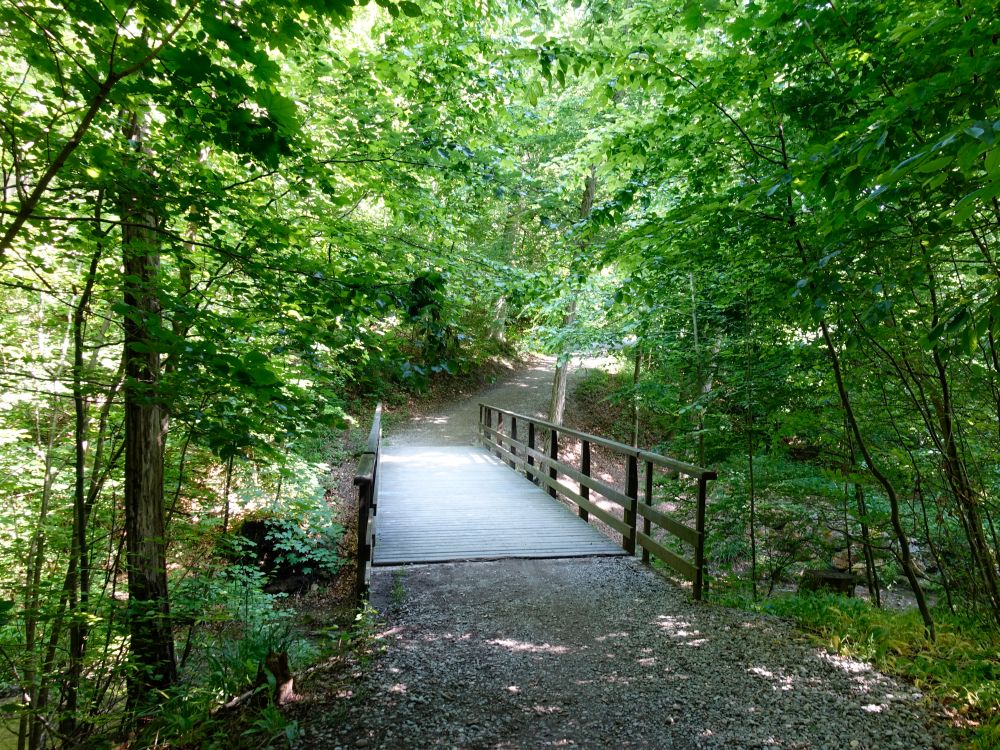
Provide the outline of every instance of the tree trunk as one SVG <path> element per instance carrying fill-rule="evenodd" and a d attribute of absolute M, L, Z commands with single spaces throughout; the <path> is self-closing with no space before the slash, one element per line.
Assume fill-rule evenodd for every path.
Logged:
<path fill-rule="evenodd" d="M 46 608 L 42 587 L 43 571 L 50 552 L 46 533 L 53 497 L 53 488 L 61 468 L 55 464 L 55 451 L 64 436 L 62 425 L 65 415 L 57 399 L 51 406 L 46 435 L 41 428 L 41 411 L 36 412 L 36 439 L 40 445 L 45 434 L 44 470 L 40 505 L 28 555 L 24 595 L 24 652 L 28 657 L 22 673 L 22 688 L 31 710 L 23 713 L 19 722 L 18 749 L 38 750 L 44 744 L 47 728 L 45 714 L 48 709 L 48 677 L 52 670 L 52 661 L 43 654 L 42 647 L 45 625 L 55 629 L 62 619 L 61 603 L 59 613 L 49 622 L 42 610 Z M 52 382 L 58 382 L 62 376 L 61 364 L 52 374 Z M 44 295 L 39 304 L 39 325 L 44 318 Z M 57 361 L 65 361 L 65 348 Z"/>
<path fill-rule="evenodd" d="M 881 588 L 875 561 L 874 551 L 868 519 L 867 506 L 863 488 L 856 480 L 853 485 L 856 508 L 862 533 L 862 548 L 865 561 L 866 581 L 870 599 L 877 607 L 881 608 Z M 844 432 L 850 470 L 855 471 L 857 464 L 854 443 L 850 425 L 845 416 L 844 425 Z"/>
<path fill-rule="evenodd" d="M 517 248 L 517 238 L 524 209 L 525 200 L 523 196 L 519 199 L 517 206 L 510 209 L 505 226 L 501 261 L 508 264 L 514 256 Z M 500 347 L 504 349 L 508 348 L 509 344 L 506 333 L 509 306 L 506 294 L 501 294 L 494 303 L 492 316 L 489 322 L 489 337 Z"/>
<path fill-rule="evenodd" d="M 839 356 L 825 320 L 820 323 L 823 337 L 830 357 L 836 385 L 846 419 L 868 469 L 885 491 L 890 507 L 890 516 L 891 524 L 900 548 L 899 561 L 913 593 L 925 627 L 926 635 L 931 641 L 935 640 L 935 626 L 921 586 L 918 581 L 909 548 L 909 542 L 902 525 L 899 510 L 899 498 L 895 487 L 889 478 L 881 470 L 874 460 L 862 436 L 843 377 Z"/>
<path fill-rule="evenodd" d="M 566 361 L 557 363 L 553 383 L 548 417 L 550 422 L 558 425 L 562 424 L 564 418 L 567 383 L 571 362 L 568 358 Z"/>
<path fill-rule="evenodd" d="M 163 473 L 165 422 L 159 391 L 160 359 L 155 339 L 161 313 L 158 293 L 159 253 L 156 217 L 140 187 L 137 191 L 123 196 L 121 209 L 123 218 L 123 297 L 128 310 L 124 319 L 124 349 L 125 473 L 124 492 L 127 570 L 128 574 L 130 645 L 129 701 L 133 705 L 142 702 L 152 690 L 165 688 L 175 680 L 176 672 L 167 587 L 164 528 Z M 133 115 L 128 135 L 141 154 L 143 133 L 137 118 Z"/>
<path fill-rule="evenodd" d="M 570 358 L 566 356 L 559 358 L 556 368 L 553 383 L 549 412 L 549 421 L 555 424 L 562 424 L 564 416 L 567 384 L 571 365 Z M 584 190 L 580 210 L 580 220 L 586 219 L 590 215 L 596 194 L 596 167 L 591 166 L 590 171 L 585 180 Z M 568 327 L 574 322 L 577 302 L 575 293 L 563 318 L 563 326 Z M 586 247 L 586 242 L 581 242 L 580 246 L 581 250 Z"/>
<path fill-rule="evenodd" d="M 639 447 L 640 431 L 640 400 L 638 391 L 641 378 L 642 354 L 641 344 L 637 341 L 634 357 L 633 380 L 633 413 L 632 436 L 632 443 L 633 447 Z"/>
<path fill-rule="evenodd" d="M 103 251 L 102 243 L 98 243 L 91 259 L 82 294 L 73 314 L 73 389 L 75 440 L 75 465 L 73 533 L 66 588 L 72 614 L 69 631 L 69 663 L 64 687 L 65 715 L 60 724 L 61 734 L 66 737 L 74 735 L 77 728 L 78 695 L 86 651 L 86 641 L 88 632 L 87 617 L 90 589 L 90 569 L 87 531 L 89 518 L 86 487 L 86 469 L 89 425 L 88 406 L 84 392 L 84 351 L 85 325 L 99 262 Z"/>
<path fill-rule="evenodd" d="M 940 401 L 934 398 L 933 403 L 940 428 L 944 451 L 943 468 L 960 510 L 967 518 L 968 539 L 974 562 L 979 571 L 989 599 L 994 619 L 1000 624 L 1000 583 L 997 578 L 995 562 L 985 536 L 983 521 L 979 512 L 978 499 L 969 478 L 964 457 L 960 451 L 955 434 L 955 425 L 950 386 L 944 362 L 936 348 L 933 354 L 941 395 Z"/>
<path fill-rule="evenodd" d="M 563 424 L 568 380 L 572 365 L 571 357 L 567 355 L 565 359 L 561 356 L 557 362 L 553 381 L 548 418 L 550 422 L 559 425 Z M 563 319 L 563 327 L 569 326 L 575 321 L 576 299 L 574 297 Z"/>
<path fill-rule="evenodd" d="M 758 598 L 758 568 L 756 526 L 756 493 L 754 469 L 754 384 L 753 356 L 752 297 L 748 290 L 746 300 L 747 313 L 746 318 L 746 380 L 747 394 L 746 415 L 748 475 L 748 512 L 749 536 L 751 556 L 751 574 L 752 594 L 755 602 Z"/>
<path fill-rule="evenodd" d="M 230 494 L 234 455 L 230 455 L 227 462 L 224 490 L 224 508 L 222 530 L 225 535 L 228 531 L 230 516 Z"/>

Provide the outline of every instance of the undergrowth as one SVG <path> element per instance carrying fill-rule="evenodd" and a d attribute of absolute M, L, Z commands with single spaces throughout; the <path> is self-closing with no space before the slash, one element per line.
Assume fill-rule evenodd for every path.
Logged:
<path fill-rule="evenodd" d="M 813 593 L 772 598 L 758 603 L 741 600 L 727 603 L 792 619 L 798 627 L 811 634 L 829 651 L 870 662 L 884 672 L 905 678 L 924 693 L 943 705 L 964 746 L 972 750 L 996 750 L 1000 745 L 1000 632 L 991 624 L 942 609 L 934 611 L 937 635 L 933 643 L 926 639 L 922 621 L 917 610 L 896 611 L 877 608 L 865 601 L 829 594 Z"/>
<path fill-rule="evenodd" d="M 265 601 L 266 596 L 251 583 L 244 615 L 249 626 L 240 638 L 232 639 L 228 647 L 221 646 L 226 637 L 220 635 L 213 647 L 207 664 L 181 688 L 164 695 L 144 729 L 128 747 L 154 747 L 174 750 L 192 748 L 211 750 L 253 750 L 259 748 L 293 748 L 301 735 L 299 724 L 284 708 L 275 705 L 270 695 L 275 685 L 275 676 L 265 670 L 266 683 L 256 688 L 257 695 L 234 713 L 216 711 L 224 699 L 252 685 L 268 651 L 282 650 L 288 654 L 293 675 L 311 664 L 343 658 L 364 665 L 371 657 L 376 612 L 368 606 L 358 612 L 352 622 L 341 625 L 334 623 L 306 634 L 296 631 L 286 619 L 291 612 L 280 613 Z"/>

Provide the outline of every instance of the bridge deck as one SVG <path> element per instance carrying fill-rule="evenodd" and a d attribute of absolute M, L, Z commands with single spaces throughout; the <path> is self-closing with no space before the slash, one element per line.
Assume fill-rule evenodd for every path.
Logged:
<path fill-rule="evenodd" d="M 379 467 L 379 490 L 373 565 L 501 558 L 546 558 L 625 554 L 621 548 L 560 503 L 484 449 L 458 446 L 407 447 L 383 447 Z"/>

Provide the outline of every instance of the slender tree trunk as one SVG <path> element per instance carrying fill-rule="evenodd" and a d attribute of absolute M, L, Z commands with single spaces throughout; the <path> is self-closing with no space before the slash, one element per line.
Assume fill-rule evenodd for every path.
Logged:
<path fill-rule="evenodd" d="M 758 570 L 756 528 L 756 503 L 754 465 L 754 408 L 753 367 L 752 314 L 751 295 L 747 292 L 747 330 L 746 335 L 747 345 L 746 368 L 747 400 L 746 408 L 747 420 L 746 430 L 747 434 L 749 525 L 749 536 L 751 552 L 751 572 L 752 594 L 755 602 L 758 598 Z"/>
<path fill-rule="evenodd" d="M 555 424 L 562 424 L 564 416 L 567 385 L 571 364 L 570 358 L 566 356 L 558 359 L 554 376 L 549 412 L 549 421 Z M 592 209 L 596 194 L 596 168 L 592 165 L 585 181 L 584 192 L 581 203 L 580 214 L 581 221 L 588 218 Z M 563 326 L 567 327 L 572 324 L 575 319 L 577 300 L 574 294 L 563 320 Z M 582 242 L 581 250 L 586 246 Z"/>
<path fill-rule="evenodd" d="M 87 625 L 90 588 L 90 574 L 88 540 L 88 507 L 86 485 L 86 471 L 89 422 L 87 402 L 83 391 L 84 373 L 84 328 L 103 246 L 99 243 L 91 259 L 82 294 L 73 314 L 73 388 L 75 439 L 75 466 L 73 531 L 67 585 L 71 614 L 69 633 L 69 662 L 67 677 L 64 687 L 65 717 L 61 723 L 60 730 L 64 737 L 74 736 L 77 726 L 78 695 L 86 651 Z"/>
<path fill-rule="evenodd" d="M 638 448 L 640 437 L 640 399 L 638 391 L 640 383 L 642 362 L 642 350 L 641 343 L 637 341 L 634 356 L 633 381 L 633 413 L 632 436 L 632 445 Z"/>
<path fill-rule="evenodd" d="M 1000 584 L 997 577 L 996 564 L 985 536 L 984 526 L 979 510 L 977 497 L 970 481 L 964 458 L 959 449 L 955 433 L 955 423 L 950 386 L 945 364 L 936 348 L 933 354 L 942 400 L 933 402 L 940 427 L 944 449 L 944 468 L 958 505 L 968 520 L 967 526 L 972 554 L 990 600 L 993 617 L 1000 625 Z"/>
<path fill-rule="evenodd" d="M 572 363 L 571 357 L 567 356 L 565 359 L 560 358 L 557 362 L 553 380 L 549 410 L 549 421 L 560 426 L 563 423 L 569 375 L 571 371 Z M 569 326 L 575 318 L 575 299 L 563 320 L 563 326 Z"/>
<path fill-rule="evenodd" d="M 160 362 L 155 333 L 161 321 L 158 291 L 159 251 L 156 216 L 141 188 L 122 198 L 123 271 L 124 301 L 128 309 L 124 319 L 125 386 L 124 390 L 125 434 L 125 472 L 124 491 L 126 548 L 129 594 L 129 619 L 131 666 L 129 677 L 129 700 L 133 706 L 144 701 L 152 690 L 166 688 L 176 679 L 172 631 L 169 617 L 164 528 L 163 473 L 165 422 L 159 386 Z M 142 158 L 143 131 L 136 116 L 132 116 L 128 135 Z"/>
<path fill-rule="evenodd" d="M 696 398 L 701 398 L 705 390 L 706 386 L 702 373 L 703 372 L 700 348 L 696 293 L 694 275 L 690 272 L 689 277 L 692 309 L 691 309 L 693 333 L 693 337 L 696 371 L 696 379 L 697 385 Z M 704 466 L 705 458 L 704 431 L 704 410 L 700 406 L 695 409 L 697 422 L 698 440 L 698 466 Z"/>
<path fill-rule="evenodd" d="M 862 547 L 866 571 L 866 581 L 871 601 L 875 602 L 877 607 L 881 608 L 881 592 L 875 560 L 870 528 L 868 523 L 866 501 L 863 487 L 857 481 L 853 482 L 855 502 L 862 533 Z M 849 467 L 852 471 L 856 468 L 857 463 L 853 439 L 850 426 L 845 415 L 844 428 L 848 452 Z"/>
<path fill-rule="evenodd" d="M 985 535 L 985 529 L 979 506 L 979 497 L 969 477 L 965 456 L 960 447 L 956 431 L 958 422 L 955 417 L 951 385 L 946 363 L 936 346 L 932 351 L 933 375 L 928 376 L 907 366 L 915 385 L 923 396 L 919 404 L 927 427 L 942 458 L 942 469 L 955 503 L 958 517 L 962 524 L 976 574 L 969 577 L 975 598 L 980 584 L 984 585 L 993 617 L 1000 623 L 1000 582 L 997 577 L 996 562 Z M 929 297 L 933 313 L 931 323 L 935 327 L 940 320 L 936 279 L 929 260 L 923 257 L 927 275 Z M 938 391 L 926 397 L 921 380 L 926 378 L 934 382 Z"/>
<path fill-rule="evenodd" d="M 503 237 L 503 261 L 507 263 L 516 251 L 518 234 L 525 201 L 523 195 L 519 200 L 516 207 L 511 207 L 508 214 Z M 509 345 L 506 332 L 508 312 L 508 297 L 503 294 L 497 298 L 494 304 L 492 317 L 489 323 L 489 337 L 499 346 L 505 348 Z"/>
<path fill-rule="evenodd" d="M 19 726 L 18 749 L 38 750 L 44 742 L 46 727 L 45 714 L 48 709 L 47 686 L 52 664 L 41 652 L 43 634 L 39 631 L 47 624 L 52 628 L 59 627 L 62 611 L 50 620 L 43 616 L 42 575 L 48 554 L 48 543 L 46 532 L 52 502 L 53 488 L 60 469 L 54 461 L 56 447 L 62 440 L 62 422 L 65 416 L 60 403 L 52 403 L 46 433 L 42 432 L 40 417 L 36 417 L 37 441 L 41 442 L 44 434 L 46 443 L 40 506 L 29 552 L 24 599 L 25 654 L 28 658 L 23 674 L 23 689 L 30 701 L 30 710 L 22 715 Z M 39 351 L 43 351 L 46 344 L 42 335 L 45 303 L 42 296 L 39 307 Z M 51 376 L 57 382 L 62 376 L 61 364 Z M 68 341 L 63 347 L 59 362 L 64 363 Z"/>
<path fill-rule="evenodd" d="M 922 487 L 921 476 L 918 470 L 915 489 L 915 498 L 920 506 L 924 532 L 930 552 L 938 569 L 942 586 L 950 612 L 954 615 L 955 609 L 952 594 L 952 586 L 949 580 L 944 563 L 933 540 L 933 536 L 926 505 L 926 500 Z"/>
<path fill-rule="evenodd" d="M 230 493 L 234 456 L 230 455 L 227 462 L 224 491 L 224 510 L 222 530 L 223 535 L 227 533 L 230 519 Z"/>
<path fill-rule="evenodd" d="M 899 554 L 901 566 L 913 593 L 924 624 L 927 637 L 933 641 L 935 637 L 935 626 L 921 586 L 916 576 L 908 540 L 900 518 L 898 493 L 892 482 L 881 470 L 869 451 L 861 433 L 846 386 L 843 379 L 839 356 L 825 320 L 820 323 L 822 332 L 831 360 L 836 385 L 848 424 L 869 470 L 885 491 L 890 507 L 890 520 L 900 549 Z"/>

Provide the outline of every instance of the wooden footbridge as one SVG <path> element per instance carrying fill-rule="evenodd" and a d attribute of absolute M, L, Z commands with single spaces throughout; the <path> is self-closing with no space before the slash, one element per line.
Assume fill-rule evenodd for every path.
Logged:
<path fill-rule="evenodd" d="M 687 463 L 482 403 L 479 410 L 478 446 L 428 446 L 384 447 L 381 443 L 381 407 L 377 408 L 368 443 L 354 479 L 359 491 L 357 596 L 366 597 L 371 566 L 512 558 L 542 558 L 640 554 L 645 563 L 656 557 L 693 584 L 693 598 L 701 599 L 705 588 L 705 509 L 708 483 L 716 473 Z M 591 470 L 596 451 L 607 459 L 624 462 L 625 486 L 617 487 Z M 695 524 L 687 524 L 656 507 L 668 498 L 689 509 Z M 593 518 L 620 537 L 619 543 L 588 522 Z"/>

